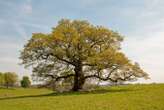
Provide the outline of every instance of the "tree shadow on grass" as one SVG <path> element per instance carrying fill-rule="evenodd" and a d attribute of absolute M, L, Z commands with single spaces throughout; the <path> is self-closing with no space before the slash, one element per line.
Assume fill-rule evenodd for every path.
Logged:
<path fill-rule="evenodd" d="M 44 97 L 59 96 L 65 96 L 78 95 L 93 94 L 105 94 L 110 93 L 108 94 L 113 93 L 111 94 L 116 93 L 127 93 L 135 90 L 129 89 L 110 89 L 112 90 L 108 89 L 98 89 L 96 90 L 91 91 L 87 91 L 73 92 L 74 91 L 69 92 L 57 93 L 59 92 L 54 92 L 46 94 L 32 95 L 19 96 L 11 97 L 3 97 L 1 98 L 0 96 L 0 100 L 6 100 L 13 99 L 17 99 L 32 98 L 39 98 Z"/>

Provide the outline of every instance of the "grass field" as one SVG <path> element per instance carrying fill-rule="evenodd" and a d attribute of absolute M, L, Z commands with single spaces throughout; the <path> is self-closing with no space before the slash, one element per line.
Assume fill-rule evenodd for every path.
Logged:
<path fill-rule="evenodd" d="M 14 89 L 0 89 L 0 110 L 164 110 L 164 84 L 153 84 L 149 85 L 134 85 L 118 86 L 112 87 L 100 88 L 92 92 L 84 92 L 78 93 L 80 92 L 64 93 L 54 93 L 53 91 L 45 89 L 24 89 L 20 88 Z"/>

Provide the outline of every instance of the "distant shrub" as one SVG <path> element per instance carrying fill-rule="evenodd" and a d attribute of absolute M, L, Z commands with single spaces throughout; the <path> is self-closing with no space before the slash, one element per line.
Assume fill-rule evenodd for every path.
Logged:
<path fill-rule="evenodd" d="M 21 87 L 27 88 L 30 87 L 31 83 L 31 82 L 28 76 L 23 76 L 23 77 L 21 81 Z"/>

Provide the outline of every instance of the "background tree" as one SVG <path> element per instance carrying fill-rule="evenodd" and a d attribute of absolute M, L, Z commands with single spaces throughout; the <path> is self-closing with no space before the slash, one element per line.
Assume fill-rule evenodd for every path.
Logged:
<path fill-rule="evenodd" d="M 18 79 L 18 77 L 16 73 L 12 72 L 7 72 L 5 73 L 4 74 L 4 84 L 8 89 L 8 87 L 12 87 L 17 83 Z"/>
<path fill-rule="evenodd" d="M 96 26 L 92 25 L 86 21 L 75 20 L 73 21 L 65 19 L 61 19 L 63 20 L 59 21 L 57 26 L 53 28 L 51 33 L 47 34 L 41 33 L 34 33 L 31 38 L 25 46 L 21 54 L 22 63 L 25 67 L 32 66 L 33 70 L 34 76 L 39 77 L 44 80 L 48 80 L 51 79 L 55 83 L 59 81 L 64 81 L 67 79 L 72 77 L 73 81 L 73 85 L 72 90 L 77 91 L 82 88 L 84 84 L 87 79 L 99 79 L 105 81 L 109 81 L 113 82 L 134 80 L 141 77 L 148 78 L 148 74 L 141 69 L 138 64 L 130 61 L 120 50 L 120 44 L 123 40 L 122 36 L 118 34 L 118 33 L 101 26 Z"/>
<path fill-rule="evenodd" d="M 4 86 L 4 75 L 1 71 L 0 74 L 0 86 Z"/>
<path fill-rule="evenodd" d="M 31 83 L 31 82 L 28 76 L 23 76 L 23 77 L 21 81 L 21 87 L 27 88 L 30 87 Z"/>

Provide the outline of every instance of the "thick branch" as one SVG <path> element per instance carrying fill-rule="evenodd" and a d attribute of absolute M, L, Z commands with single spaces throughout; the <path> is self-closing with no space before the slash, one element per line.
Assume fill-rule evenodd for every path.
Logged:
<path fill-rule="evenodd" d="M 102 42 L 105 42 L 101 40 L 99 41 L 99 40 L 92 43 L 94 44 L 91 44 L 90 48 L 92 48 L 96 45 Z"/>
<path fill-rule="evenodd" d="M 122 78 L 120 77 L 116 79 L 113 79 L 109 77 L 106 77 L 104 78 L 97 75 L 88 75 L 90 76 L 86 76 L 85 79 L 90 78 L 97 78 L 103 81 L 105 81 L 109 80 L 113 82 L 117 82 L 119 80 L 123 81 L 127 81 L 132 75 L 130 75 L 126 77 Z"/>
<path fill-rule="evenodd" d="M 72 65 L 76 65 L 74 63 L 69 61 L 65 59 L 63 59 L 56 55 L 54 55 L 57 59 L 67 63 Z"/>
<path fill-rule="evenodd" d="M 59 81 L 61 79 L 66 79 L 75 75 L 76 74 L 70 74 L 63 76 L 57 76 L 57 77 L 53 75 L 47 74 L 46 73 L 45 77 L 51 77 L 51 78 L 56 80 L 54 81 Z"/>
<path fill-rule="evenodd" d="M 56 81 L 59 81 L 61 79 L 66 79 L 75 75 L 76 74 L 71 74 L 64 76 L 60 76 L 56 78 Z"/>
<path fill-rule="evenodd" d="M 50 56 L 54 57 L 59 60 L 65 62 L 69 64 L 74 65 L 74 63 L 65 59 L 64 59 L 57 55 L 52 54 L 54 53 L 50 53 L 44 54 L 45 53 L 40 53 L 40 55 L 36 57 L 38 58 L 36 59 L 43 58 L 41 59 L 47 60 L 49 57 Z M 38 53 L 37 51 L 36 53 Z"/>
<path fill-rule="evenodd" d="M 111 71 L 108 75 L 107 77 L 102 77 L 98 74 L 91 75 L 87 76 L 85 76 L 85 79 L 92 78 L 97 78 L 103 81 L 105 81 L 109 80 L 113 82 L 117 82 L 118 80 L 125 81 L 129 80 L 131 77 L 132 75 L 133 77 L 133 74 L 129 74 L 129 76 L 125 76 L 124 74 L 124 78 L 119 77 L 115 79 L 113 79 L 110 77 L 113 71 L 114 72 L 117 68 L 118 67 L 115 68 L 112 70 Z"/>
<path fill-rule="evenodd" d="M 113 82 L 117 82 L 117 80 L 115 80 L 109 77 L 104 78 L 99 76 L 100 75 L 88 75 L 90 76 L 86 76 L 85 79 L 92 78 L 97 78 L 103 81 L 111 80 Z"/>

